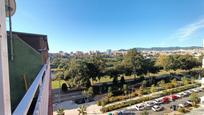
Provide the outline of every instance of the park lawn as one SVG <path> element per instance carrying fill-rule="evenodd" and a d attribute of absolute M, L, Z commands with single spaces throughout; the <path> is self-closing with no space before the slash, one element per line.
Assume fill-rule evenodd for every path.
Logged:
<path fill-rule="evenodd" d="M 160 72 L 156 73 L 150 73 L 149 75 L 145 75 L 146 77 L 151 76 L 158 76 L 167 75 L 171 73 L 181 74 L 179 73 L 190 71 L 188 70 L 184 70 L 179 69 L 175 70 L 167 70 L 169 71 L 161 70 Z M 113 78 L 111 78 L 108 76 L 104 76 L 103 78 L 102 76 L 100 80 L 96 79 L 98 80 L 94 81 L 93 80 L 93 84 L 99 83 L 112 82 Z M 130 75 L 132 76 L 124 76 L 125 80 L 132 79 L 134 79 L 134 75 Z M 190 70 L 199 70 L 202 68 L 193 68 Z M 120 80 L 120 79 L 121 78 L 117 79 Z"/>
<path fill-rule="evenodd" d="M 172 73 L 178 73 L 176 74 L 180 73 L 185 72 L 190 70 L 184 70 L 176 69 L 178 70 L 173 70 L 165 71 L 163 70 L 159 72 L 154 74 L 152 73 L 150 73 L 150 76 L 157 76 L 166 75 Z M 113 78 L 111 78 L 108 76 L 103 76 L 99 81 L 98 78 L 95 82 L 93 79 L 93 84 L 100 83 L 112 82 Z M 56 89 L 59 88 L 59 81 L 58 80 L 54 80 L 53 82 L 52 80 L 52 89 Z M 132 76 L 124 76 L 125 78 L 125 80 L 132 79 L 134 79 L 134 75 L 130 75 Z M 66 82 L 67 81 L 61 80 L 61 84 Z M 201 68 L 199 68 L 194 68 L 191 70 L 197 70 Z M 120 80 L 120 79 L 121 78 L 117 79 Z"/>
<path fill-rule="evenodd" d="M 99 83 L 112 82 L 113 78 L 112 78 L 109 76 L 104 76 L 103 78 L 102 76 L 100 80 L 97 79 L 96 81 L 93 81 L 93 84 Z M 132 79 L 135 77 L 132 75 L 130 76 L 124 76 L 125 80 Z M 117 79 L 120 80 L 120 78 Z"/>
<path fill-rule="evenodd" d="M 60 80 L 60 86 L 59 84 L 59 80 L 53 80 L 55 81 L 51 81 L 52 90 L 53 89 L 61 88 L 61 86 L 64 82 L 65 83 L 67 82 L 63 80 Z"/>

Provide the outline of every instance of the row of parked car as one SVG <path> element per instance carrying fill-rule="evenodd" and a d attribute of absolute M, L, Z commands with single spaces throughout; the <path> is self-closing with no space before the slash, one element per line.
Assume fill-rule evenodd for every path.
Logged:
<path fill-rule="evenodd" d="M 170 102 L 175 101 L 176 99 L 188 96 L 192 93 L 195 92 L 197 93 L 203 90 L 200 88 L 195 88 L 197 89 L 192 89 L 176 94 L 167 96 L 160 98 L 150 101 L 145 102 L 140 104 L 137 104 L 135 108 L 136 108 L 137 111 L 147 110 L 152 109 L 154 111 L 161 111 L 165 108 L 161 105 L 164 104 L 166 104 Z M 188 106 L 190 106 L 188 105 L 193 103 L 189 100 L 187 101 L 186 102 L 179 105 L 180 107 L 184 107 Z"/>
<path fill-rule="evenodd" d="M 153 100 L 149 101 L 139 104 L 138 103 L 135 107 L 137 111 L 149 110 L 153 109 L 152 110 L 156 112 L 157 111 L 161 111 L 165 108 L 161 105 L 163 104 L 167 104 L 171 102 L 176 100 L 177 99 L 188 96 L 192 93 L 195 92 L 197 93 L 202 91 L 202 88 L 197 88 L 193 89 L 187 90 L 186 91 L 171 95 L 163 97 Z M 176 111 L 176 108 L 181 107 L 186 107 L 192 105 L 192 102 L 189 100 L 186 101 L 177 105 L 173 105 L 169 108 Z M 121 111 L 117 112 L 117 115 L 126 115 L 126 114 L 127 112 L 128 114 L 127 113 L 127 115 L 131 115 L 134 114 L 130 112 L 130 113 L 127 111 L 123 110 L 125 111 Z M 108 115 L 113 115 L 112 113 L 108 113 Z"/>

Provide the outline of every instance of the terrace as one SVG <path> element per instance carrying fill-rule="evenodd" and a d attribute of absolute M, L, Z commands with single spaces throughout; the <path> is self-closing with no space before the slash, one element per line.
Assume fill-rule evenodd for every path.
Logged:
<path fill-rule="evenodd" d="M 29 114 L 42 115 L 52 115 L 52 104 L 51 100 L 50 77 L 50 60 L 48 56 L 48 52 L 49 48 L 48 46 L 47 35 L 36 34 L 17 32 L 13 32 L 10 27 L 10 32 L 6 32 L 6 16 L 9 17 L 10 26 L 11 27 L 11 17 L 15 12 L 15 1 L 10 1 L 0 0 L 0 82 L 1 86 L 0 91 L 0 109 L 1 115 L 25 115 Z"/>

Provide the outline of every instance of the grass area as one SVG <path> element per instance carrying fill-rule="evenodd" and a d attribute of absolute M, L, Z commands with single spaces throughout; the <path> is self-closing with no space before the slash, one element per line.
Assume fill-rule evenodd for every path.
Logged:
<path fill-rule="evenodd" d="M 187 70 L 183 70 L 177 69 L 179 70 L 171 70 L 167 71 L 161 70 L 160 72 L 153 74 L 155 73 L 151 73 L 148 75 L 145 76 L 159 76 L 168 74 L 173 73 L 178 73 L 176 74 L 180 73 L 189 71 Z M 103 78 L 102 76 L 100 80 L 97 79 L 97 81 L 93 81 L 94 84 L 99 83 L 110 82 L 114 79 L 112 78 L 111 78 L 108 76 L 104 76 Z M 134 79 L 134 75 L 130 75 L 132 76 L 124 76 L 125 80 L 132 79 Z M 119 79 L 120 81 L 120 78 Z"/>
<path fill-rule="evenodd" d="M 147 75 L 145 76 L 149 76 L 149 75 L 152 76 L 157 76 L 166 75 L 171 73 L 175 73 L 179 74 L 180 73 L 190 71 L 188 70 L 183 70 L 179 69 L 177 70 L 171 70 L 167 71 L 161 70 L 160 72 L 156 73 L 155 74 L 151 73 L 148 75 Z M 93 81 L 93 84 L 100 83 L 110 82 L 114 79 L 112 78 L 111 78 L 108 76 L 102 76 L 100 80 L 98 79 L 95 81 Z M 59 84 L 58 81 L 54 80 L 56 81 L 52 81 L 52 89 L 54 89 L 59 88 Z M 125 80 L 132 79 L 134 79 L 134 75 L 130 75 L 132 76 L 124 76 Z M 198 70 L 201 68 L 194 68 L 191 70 Z M 66 82 L 64 80 L 60 80 L 63 81 L 60 83 Z M 120 80 L 120 79 L 121 78 L 117 79 Z"/>
<path fill-rule="evenodd" d="M 52 89 L 62 88 L 61 87 L 61 86 L 64 82 L 65 83 L 67 82 L 63 80 L 58 81 L 60 80 L 54 80 L 53 82 L 52 80 L 51 86 L 52 84 Z"/>
<path fill-rule="evenodd" d="M 64 71 L 64 69 L 54 68 L 52 68 L 51 71 L 55 72 L 59 72 Z"/>

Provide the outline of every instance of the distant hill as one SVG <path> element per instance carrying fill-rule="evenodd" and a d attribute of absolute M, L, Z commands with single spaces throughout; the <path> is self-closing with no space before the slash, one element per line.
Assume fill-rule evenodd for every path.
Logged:
<path fill-rule="evenodd" d="M 203 47 L 196 46 L 192 46 L 190 47 L 159 47 L 145 48 L 136 48 L 137 50 L 142 51 L 166 51 L 179 50 L 183 49 L 184 50 L 188 50 L 199 49 Z"/>
<path fill-rule="evenodd" d="M 200 49 L 203 47 L 195 46 L 192 46 L 188 47 L 159 47 L 145 48 L 135 48 L 139 51 L 168 51 L 179 50 L 183 49 L 184 50 L 191 50 L 196 49 Z M 119 49 L 121 50 L 117 50 L 120 51 L 128 51 L 125 49 Z"/>

